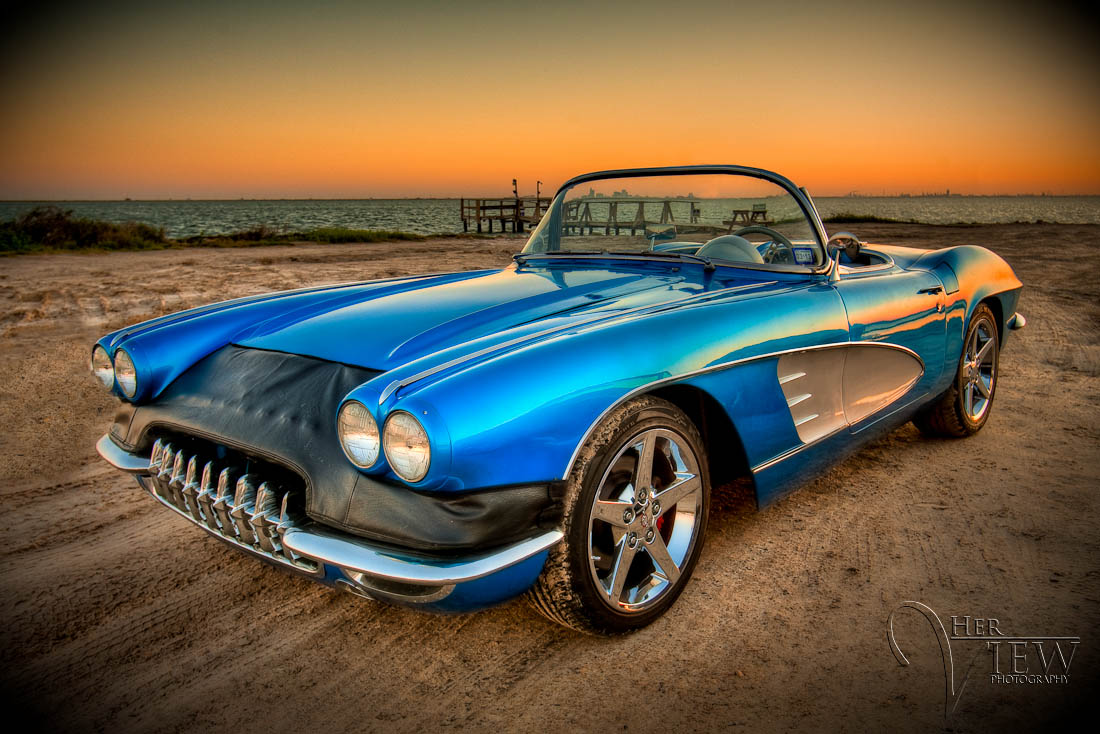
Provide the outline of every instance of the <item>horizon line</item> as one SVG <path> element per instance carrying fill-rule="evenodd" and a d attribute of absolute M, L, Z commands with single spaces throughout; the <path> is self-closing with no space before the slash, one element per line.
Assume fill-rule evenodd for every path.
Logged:
<path fill-rule="evenodd" d="M 34 198 L 0 199 L 0 204 L 41 203 L 154 203 L 179 202 L 287 201 L 301 202 L 312 201 L 366 201 L 492 199 L 513 199 L 515 196 L 478 194 L 457 196 L 442 195 L 434 196 L 368 196 L 306 197 L 255 197 L 251 196 L 227 197 L 105 198 Z M 903 192 L 888 194 L 833 194 L 811 195 L 813 199 L 934 198 L 950 199 L 957 198 L 1011 198 L 1015 197 L 1062 198 L 1100 197 L 1100 191 L 1055 194 L 1046 192 L 1032 192 L 977 194 L 925 192 Z M 533 198 L 534 194 L 521 194 L 519 198 Z M 544 194 L 541 198 L 553 198 L 554 194 Z M 722 198 L 746 198 L 742 197 L 717 197 Z"/>

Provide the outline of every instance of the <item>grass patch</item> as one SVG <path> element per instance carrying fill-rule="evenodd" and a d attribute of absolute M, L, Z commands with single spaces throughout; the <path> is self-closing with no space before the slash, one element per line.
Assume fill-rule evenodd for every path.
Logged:
<path fill-rule="evenodd" d="M 74 251 L 95 252 L 118 250 L 143 250 L 182 247 L 250 247 L 272 245 L 288 245 L 298 242 L 316 242 L 330 244 L 411 240 L 424 240 L 424 236 L 403 231 L 338 228 L 320 228 L 303 232 L 286 233 L 264 226 L 222 235 L 197 235 L 176 240 L 166 237 L 164 230 L 136 222 L 117 224 L 78 217 L 71 211 L 52 206 L 36 208 L 12 220 L 0 222 L 0 254 L 39 253 Z"/>
<path fill-rule="evenodd" d="M 145 224 L 134 222 L 116 224 L 73 216 L 72 212 L 53 206 L 37 207 L 13 220 L 0 223 L 0 252 L 11 253 L 50 251 L 77 251 L 158 249 L 171 245 L 163 230 Z"/>
<path fill-rule="evenodd" d="M 845 224 L 856 223 L 879 223 L 902 224 L 917 224 L 916 220 L 906 220 L 883 217 L 867 214 L 859 214 L 844 212 L 825 217 L 822 221 L 825 223 L 841 223 Z"/>
<path fill-rule="evenodd" d="M 337 228 L 320 228 L 306 232 L 289 235 L 293 240 L 326 243 L 348 243 L 371 242 L 399 240 L 424 240 L 424 236 L 396 230 L 376 230 Z"/>

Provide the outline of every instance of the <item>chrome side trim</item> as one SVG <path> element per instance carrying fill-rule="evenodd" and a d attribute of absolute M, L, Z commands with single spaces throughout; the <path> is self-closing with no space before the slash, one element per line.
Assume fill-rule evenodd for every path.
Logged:
<path fill-rule="evenodd" d="M 925 368 L 921 359 L 913 359 L 901 352 L 856 347 L 846 350 L 842 392 L 844 420 L 850 425 L 855 425 L 899 400 L 913 388 L 924 374 Z"/>
<path fill-rule="evenodd" d="M 488 553 L 461 558 L 444 560 L 420 558 L 372 545 L 366 541 L 315 526 L 308 529 L 287 528 L 282 537 L 283 545 L 298 555 L 351 572 L 402 583 L 433 586 L 447 586 L 481 578 L 525 560 L 548 549 L 563 539 L 562 531 L 553 530 Z"/>
<path fill-rule="evenodd" d="M 782 350 L 743 358 L 690 371 L 650 382 L 633 389 L 611 404 L 597 416 L 584 433 L 573 451 L 561 479 L 568 480 L 570 473 L 583 446 L 597 426 L 612 410 L 631 398 L 660 386 L 703 374 L 720 371 L 751 362 L 778 357 L 788 354 L 818 350 L 844 348 L 855 346 L 872 346 L 893 349 L 907 353 L 918 361 L 923 372 L 924 368 L 923 360 L 915 351 L 903 346 L 884 342 L 862 341 L 848 341 Z M 802 447 L 796 447 L 787 453 L 793 453 L 810 445 L 805 443 Z M 769 462 L 780 459 L 777 457 Z M 758 471 L 755 466 L 752 471 Z M 797 378 L 791 375 L 792 380 Z"/>
<path fill-rule="evenodd" d="M 777 380 L 792 373 L 805 373 L 805 378 L 789 383 L 780 383 L 798 438 L 804 444 L 831 433 L 846 423 L 844 414 L 843 377 L 848 357 L 853 347 L 841 349 L 801 351 L 781 356 L 776 363 Z M 892 350 L 885 350 L 891 354 L 901 354 Z"/>
<path fill-rule="evenodd" d="M 393 381 L 384 388 L 378 400 L 379 406 L 398 390 L 420 381 L 440 372 L 498 351 L 502 351 L 525 342 L 531 342 L 558 333 L 565 333 L 603 320 L 609 324 L 645 311 L 651 311 L 655 313 L 667 308 L 685 305 L 689 302 L 715 298 L 742 291 L 776 284 L 778 281 L 772 280 L 732 287 L 720 291 L 697 294 L 659 304 L 649 304 L 618 312 L 602 312 L 590 318 L 568 324 L 549 328 L 480 349 L 426 369 L 411 376 Z"/>
<path fill-rule="evenodd" d="M 803 393 L 787 399 L 787 403 L 788 407 L 793 407 L 804 401 L 813 397 L 812 393 Z M 780 384 L 784 384 L 782 380 L 780 380 Z"/>
<path fill-rule="evenodd" d="M 1025 328 L 1027 324 L 1027 321 L 1021 313 L 1016 312 L 1009 321 L 1009 329 L 1014 330 L 1019 330 Z"/>
<path fill-rule="evenodd" d="M 96 450 L 102 458 L 115 468 L 127 473 L 139 475 L 150 475 L 150 459 L 129 453 L 122 449 L 110 438 L 109 434 L 105 434 L 96 442 Z"/>
<path fill-rule="evenodd" d="M 755 466 L 751 467 L 750 471 L 754 474 L 765 470 L 813 446 L 834 436 L 849 427 L 845 425 L 839 427 L 830 433 L 821 436 L 807 443 L 792 448 L 774 457 Z"/>
<path fill-rule="evenodd" d="M 920 359 L 902 351 L 853 344 L 843 350 L 811 350 L 782 356 L 776 364 L 777 378 L 785 397 L 800 440 L 804 443 L 810 443 L 822 435 L 832 434 L 841 425 L 853 425 L 893 403 L 912 388 L 924 373 L 924 366 Z M 803 372 L 807 377 L 793 384 L 783 382 L 787 376 Z"/>

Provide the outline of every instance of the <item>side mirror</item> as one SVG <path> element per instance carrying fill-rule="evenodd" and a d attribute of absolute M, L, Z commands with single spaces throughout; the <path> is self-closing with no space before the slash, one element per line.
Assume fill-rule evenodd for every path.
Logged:
<path fill-rule="evenodd" d="M 839 255 L 839 250 L 843 250 L 848 259 L 853 261 L 859 257 L 863 244 L 856 236 L 848 232 L 840 232 L 831 236 L 827 244 L 827 248 L 830 254 L 835 257 Z"/>
<path fill-rule="evenodd" d="M 856 236 L 848 232 L 840 232 L 831 236 L 827 243 L 827 251 L 832 260 L 832 266 L 829 279 L 831 283 L 839 280 L 840 255 L 842 251 L 850 261 L 854 261 L 859 257 L 863 244 Z"/>

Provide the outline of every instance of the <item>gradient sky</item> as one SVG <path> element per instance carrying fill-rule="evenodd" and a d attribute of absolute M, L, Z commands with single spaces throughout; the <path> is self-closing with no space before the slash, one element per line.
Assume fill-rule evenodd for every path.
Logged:
<path fill-rule="evenodd" d="M 0 199 L 334 197 L 502 194 L 515 176 L 526 194 L 540 178 L 546 191 L 577 172 L 606 168 L 687 163 L 737 163 L 775 169 L 820 195 L 911 191 L 1100 193 L 1100 57 L 1091 38 L 1092 18 L 1059 4 L 949 3 L 671 2 L 588 3 L 402 2 L 191 3 L 174 7 L 143 3 L 34 4 L 33 9 L 7 11 L 0 74 Z"/>

